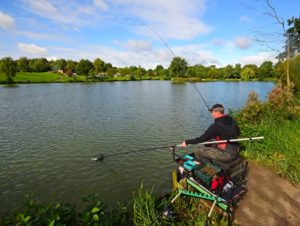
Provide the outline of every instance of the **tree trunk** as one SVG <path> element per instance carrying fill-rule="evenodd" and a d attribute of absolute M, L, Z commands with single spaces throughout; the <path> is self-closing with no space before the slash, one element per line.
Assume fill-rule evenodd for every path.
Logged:
<path fill-rule="evenodd" d="M 286 69 L 287 77 L 287 86 L 289 90 L 290 88 L 290 75 L 289 73 L 290 69 L 289 71 L 290 62 L 289 64 L 290 58 L 290 40 L 288 35 L 287 46 L 287 71 Z"/>

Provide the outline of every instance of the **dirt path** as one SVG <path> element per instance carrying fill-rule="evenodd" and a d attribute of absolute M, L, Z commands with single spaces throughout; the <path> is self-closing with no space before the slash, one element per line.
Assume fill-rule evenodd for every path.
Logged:
<path fill-rule="evenodd" d="M 235 219 L 243 226 L 252 226 L 256 225 L 271 226 L 277 226 L 300 225 L 300 186 L 295 187 L 287 181 L 281 178 L 266 168 L 252 163 L 250 162 L 248 174 L 248 191 L 243 200 L 240 201 L 239 206 L 235 213 Z"/>

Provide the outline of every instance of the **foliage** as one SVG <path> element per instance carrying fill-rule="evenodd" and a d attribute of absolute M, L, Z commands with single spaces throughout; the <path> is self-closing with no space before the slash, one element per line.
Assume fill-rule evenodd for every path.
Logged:
<path fill-rule="evenodd" d="M 98 226 L 103 225 L 129 225 L 129 217 L 126 205 L 121 204 L 120 203 L 116 209 L 110 209 L 98 200 L 96 195 L 90 195 L 83 197 L 81 201 L 85 206 L 83 211 L 79 211 L 76 206 L 69 203 L 57 203 L 41 204 L 34 200 L 32 195 L 25 195 L 25 201 L 24 208 L 20 210 L 11 213 L 4 217 L 0 218 L 0 225 L 6 226 L 15 225 L 25 225 L 40 226 L 46 225 L 50 226 L 59 225 L 93 225 Z"/>
<path fill-rule="evenodd" d="M 4 57 L 0 62 L 0 72 L 3 73 L 6 79 L 6 82 L 9 84 L 13 82 L 13 78 L 15 77 L 17 70 L 17 65 L 15 61 L 13 61 L 13 59 L 9 57 Z"/>
<path fill-rule="evenodd" d="M 293 17 L 290 19 L 288 19 L 288 26 L 290 26 L 290 27 L 287 31 L 287 36 L 290 41 L 290 46 L 291 56 L 296 56 L 294 55 L 300 51 L 300 17 L 298 18 Z"/>
<path fill-rule="evenodd" d="M 53 71 L 64 70 L 66 69 L 66 64 L 68 63 L 64 60 L 66 59 L 58 59 L 54 61 L 53 60 L 51 67 Z"/>
<path fill-rule="evenodd" d="M 66 65 L 65 69 L 71 71 L 73 73 L 74 73 L 76 68 L 77 62 L 70 60 L 69 59 L 66 63 Z"/>
<path fill-rule="evenodd" d="M 244 67 L 241 72 L 241 79 L 244 80 L 248 80 L 254 78 L 255 74 L 255 71 L 249 67 Z"/>
<path fill-rule="evenodd" d="M 186 76 L 186 72 L 188 67 L 188 64 L 185 59 L 184 59 L 180 57 L 174 57 L 171 63 L 169 68 L 171 76 L 174 77 L 184 77 Z"/>
<path fill-rule="evenodd" d="M 101 72 L 104 72 L 104 64 L 105 62 L 99 58 L 96 58 L 93 63 L 94 69 L 95 69 L 95 73 L 97 74 Z"/>
<path fill-rule="evenodd" d="M 155 200 L 153 194 L 152 196 L 152 191 L 148 191 L 144 189 L 143 185 L 142 183 L 138 191 L 134 194 L 133 211 L 133 225 L 151 225 L 154 221 L 156 219 Z"/>
<path fill-rule="evenodd" d="M 289 64 L 290 70 L 289 68 L 290 74 L 290 79 L 293 84 L 294 82 L 294 87 L 295 91 L 300 91 L 300 75 L 299 77 L 300 71 L 300 55 L 297 55 L 297 56 L 291 59 L 289 59 Z M 287 61 L 283 61 L 278 63 L 277 63 L 275 67 L 275 76 L 281 79 L 281 81 L 286 83 L 286 77 Z"/>
<path fill-rule="evenodd" d="M 50 70 L 50 65 L 47 59 L 45 58 L 34 58 L 36 59 L 31 59 L 29 63 L 30 70 L 34 72 L 45 72 Z"/>
<path fill-rule="evenodd" d="M 168 68 L 165 68 L 161 65 L 157 65 L 155 69 L 149 69 L 147 70 L 140 66 L 133 66 L 121 68 L 113 67 L 111 63 L 107 63 L 99 58 L 96 58 L 93 63 L 88 60 L 81 59 L 79 62 L 71 60 L 60 59 L 56 60 L 48 60 L 44 58 L 38 58 L 28 59 L 25 57 L 21 57 L 14 62 L 17 62 L 17 72 L 56 72 L 61 69 L 67 77 L 72 77 L 76 71 L 76 73 L 92 80 L 92 81 L 121 80 L 127 80 L 130 78 L 137 80 L 151 79 L 169 80 L 175 78 L 189 78 L 195 81 L 223 79 L 229 80 L 233 79 L 237 80 L 241 78 L 242 69 L 240 64 L 233 65 L 228 65 L 225 67 L 217 67 L 213 65 L 207 67 L 200 65 L 189 66 L 184 58 L 175 57 Z M 278 64 L 274 67 L 270 61 L 265 61 L 258 69 L 256 65 L 246 64 L 243 69 L 250 68 L 250 70 L 243 71 L 243 80 L 249 80 L 257 78 L 263 80 L 267 80 L 270 78 L 280 78 L 284 76 L 284 65 Z M 95 75 L 103 72 L 104 78 L 98 79 Z M 76 76 L 71 81 L 80 81 Z M 299 68 L 290 69 L 299 71 Z M 5 80 L 0 78 L 1 83 Z M 117 77 L 117 79 L 111 79 Z"/>
<path fill-rule="evenodd" d="M 242 111 L 238 112 L 236 116 L 240 125 L 243 136 L 263 136 L 266 138 L 261 142 L 246 143 L 245 150 L 242 154 L 247 158 L 254 159 L 262 164 L 272 167 L 280 175 L 295 183 L 299 183 L 300 179 L 299 170 L 300 165 L 299 160 L 300 150 L 295 147 L 300 147 L 300 107 L 291 89 L 288 89 L 284 84 L 279 83 L 269 94 L 266 102 L 262 103 L 258 98 L 257 94 L 251 93 L 245 106 Z"/>
<path fill-rule="evenodd" d="M 18 71 L 23 72 L 29 72 L 30 70 L 29 64 L 29 60 L 25 57 L 20 57 L 17 61 L 17 63 Z"/>
<path fill-rule="evenodd" d="M 81 59 L 77 65 L 76 68 L 76 72 L 78 75 L 82 75 L 87 77 L 89 74 L 91 72 L 89 71 L 93 69 L 93 65 L 89 60 Z"/>
<path fill-rule="evenodd" d="M 261 79 L 274 77 L 274 73 L 273 64 L 271 61 L 267 61 L 263 62 L 258 69 L 257 73 L 257 77 Z"/>
<path fill-rule="evenodd" d="M 260 101 L 257 93 L 253 92 L 250 92 L 246 104 L 243 109 L 241 116 L 241 120 L 247 122 L 253 120 L 258 120 L 260 117 L 263 111 L 263 109 L 261 101 Z"/>

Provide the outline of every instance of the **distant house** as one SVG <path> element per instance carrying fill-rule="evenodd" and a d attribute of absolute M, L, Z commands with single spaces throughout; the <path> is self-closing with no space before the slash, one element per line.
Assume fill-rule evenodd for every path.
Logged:
<path fill-rule="evenodd" d="M 122 75 L 118 72 L 119 73 L 114 74 L 114 76 L 112 77 L 116 78 Z"/>
<path fill-rule="evenodd" d="M 106 76 L 106 74 L 104 73 L 100 73 L 93 76 L 97 78 L 102 78 Z"/>

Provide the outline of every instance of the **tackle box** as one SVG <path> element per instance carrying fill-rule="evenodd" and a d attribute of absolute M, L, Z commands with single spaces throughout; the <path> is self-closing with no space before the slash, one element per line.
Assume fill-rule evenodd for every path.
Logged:
<path fill-rule="evenodd" d="M 194 175 L 195 177 L 206 185 L 210 185 L 212 180 L 214 176 L 218 175 L 222 170 L 222 169 L 217 166 L 212 164 L 208 162 L 205 162 L 205 163 L 198 165 L 195 167 L 194 168 Z"/>

